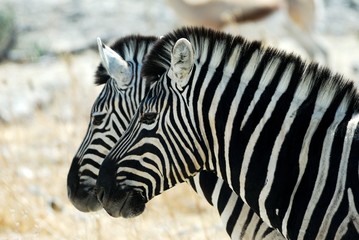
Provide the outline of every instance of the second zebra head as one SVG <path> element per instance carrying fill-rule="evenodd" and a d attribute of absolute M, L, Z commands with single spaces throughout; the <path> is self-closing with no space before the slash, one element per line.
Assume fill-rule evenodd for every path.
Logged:
<path fill-rule="evenodd" d="M 74 206 L 79 210 L 84 212 L 100 210 L 102 207 L 101 203 L 97 200 L 96 182 L 100 166 L 105 157 L 121 136 L 127 127 L 141 100 L 147 91 L 145 82 L 140 78 L 140 73 L 145 56 L 152 45 L 159 38 L 150 36 L 127 36 L 116 41 L 110 48 L 105 45 L 98 38 L 98 45 L 102 63 L 99 65 L 95 75 L 97 85 L 105 84 L 103 88 L 92 107 L 89 125 L 85 137 L 72 161 L 67 180 L 68 197 Z"/>

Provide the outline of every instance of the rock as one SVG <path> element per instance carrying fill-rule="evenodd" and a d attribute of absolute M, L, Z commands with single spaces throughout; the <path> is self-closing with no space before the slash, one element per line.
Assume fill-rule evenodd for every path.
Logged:
<path fill-rule="evenodd" d="M 64 207 L 63 208 L 63 204 L 59 198 L 52 197 L 54 198 L 49 199 L 48 203 L 51 209 L 56 212 L 62 212 Z"/>

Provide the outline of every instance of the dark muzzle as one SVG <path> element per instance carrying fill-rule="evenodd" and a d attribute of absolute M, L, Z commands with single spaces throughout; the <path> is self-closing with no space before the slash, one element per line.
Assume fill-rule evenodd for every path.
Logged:
<path fill-rule="evenodd" d="M 145 208 L 146 200 L 141 191 L 135 190 L 127 186 L 119 185 L 116 180 L 116 167 L 113 163 L 114 161 L 105 160 L 100 168 L 100 172 L 98 177 L 96 186 L 98 199 L 101 203 L 103 207 L 110 216 L 115 217 L 122 217 L 127 218 L 134 217 L 139 215 L 143 212 Z"/>
<path fill-rule="evenodd" d="M 74 158 L 68 174 L 67 181 L 67 187 L 68 195 L 69 199 L 74 206 L 79 210 L 83 212 L 87 212 L 101 210 L 102 206 L 97 197 L 96 185 L 89 183 L 80 183 L 80 179 L 79 170 L 80 166 L 77 164 L 79 159 Z M 92 181 L 95 182 L 95 180 Z"/>

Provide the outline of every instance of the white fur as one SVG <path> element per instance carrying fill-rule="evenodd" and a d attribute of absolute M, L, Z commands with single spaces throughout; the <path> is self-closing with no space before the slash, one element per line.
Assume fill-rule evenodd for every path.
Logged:
<path fill-rule="evenodd" d="M 132 75 L 131 70 L 127 62 L 118 54 L 109 47 L 102 43 L 101 39 L 97 37 L 98 48 L 101 58 L 102 64 L 112 78 L 116 80 L 119 87 L 122 88 L 127 86 L 131 80 Z"/>

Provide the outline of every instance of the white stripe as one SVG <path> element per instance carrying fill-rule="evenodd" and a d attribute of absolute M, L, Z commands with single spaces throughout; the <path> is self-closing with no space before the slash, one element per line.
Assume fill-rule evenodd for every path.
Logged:
<path fill-rule="evenodd" d="M 240 59 L 241 55 L 242 46 L 236 46 L 231 55 L 229 58 L 229 59 L 225 66 L 223 71 L 225 76 L 226 75 L 231 76 L 236 68 Z"/>
<path fill-rule="evenodd" d="M 212 200 L 213 206 L 218 206 L 218 203 L 221 187 L 222 189 L 223 181 L 217 181 L 214 189 L 212 193 Z"/>
<path fill-rule="evenodd" d="M 350 189 L 349 187 L 347 191 L 348 194 L 349 210 L 350 211 L 351 219 L 353 222 L 353 224 L 357 231 L 359 232 L 359 218 L 358 209 L 356 209 L 356 207 L 354 198 L 351 187 Z"/>
<path fill-rule="evenodd" d="M 201 47 L 202 49 L 199 51 L 195 51 L 196 57 L 197 59 L 198 57 L 198 55 L 201 54 L 201 58 L 199 60 L 200 63 L 202 64 L 206 62 L 207 61 L 208 53 L 209 40 L 207 38 L 205 39 L 200 43 L 202 44 L 197 43 L 197 45 L 195 42 L 196 45 Z M 169 52 L 171 52 L 170 50 Z"/>
<path fill-rule="evenodd" d="M 354 199 L 353 194 L 351 188 L 348 188 L 347 192 L 349 205 L 349 211 L 347 215 L 342 222 L 338 228 L 336 232 L 335 239 L 342 239 L 343 237 L 347 232 L 349 223 L 353 221 L 354 226 L 359 233 L 359 215 L 355 207 Z"/>
<path fill-rule="evenodd" d="M 252 78 L 254 74 L 256 69 L 257 69 L 263 55 L 263 52 L 259 52 L 259 50 L 256 50 L 252 55 L 250 60 L 246 66 L 242 74 L 241 79 L 241 84 L 243 84 L 247 85 L 250 81 Z"/>
<path fill-rule="evenodd" d="M 219 65 L 221 61 L 222 61 L 224 57 L 223 55 L 225 51 L 226 47 L 224 43 L 224 42 L 217 41 L 214 46 L 213 51 L 211 54 L 211 59 L 209 64 L 209 68 L 216 69 Z"/>

